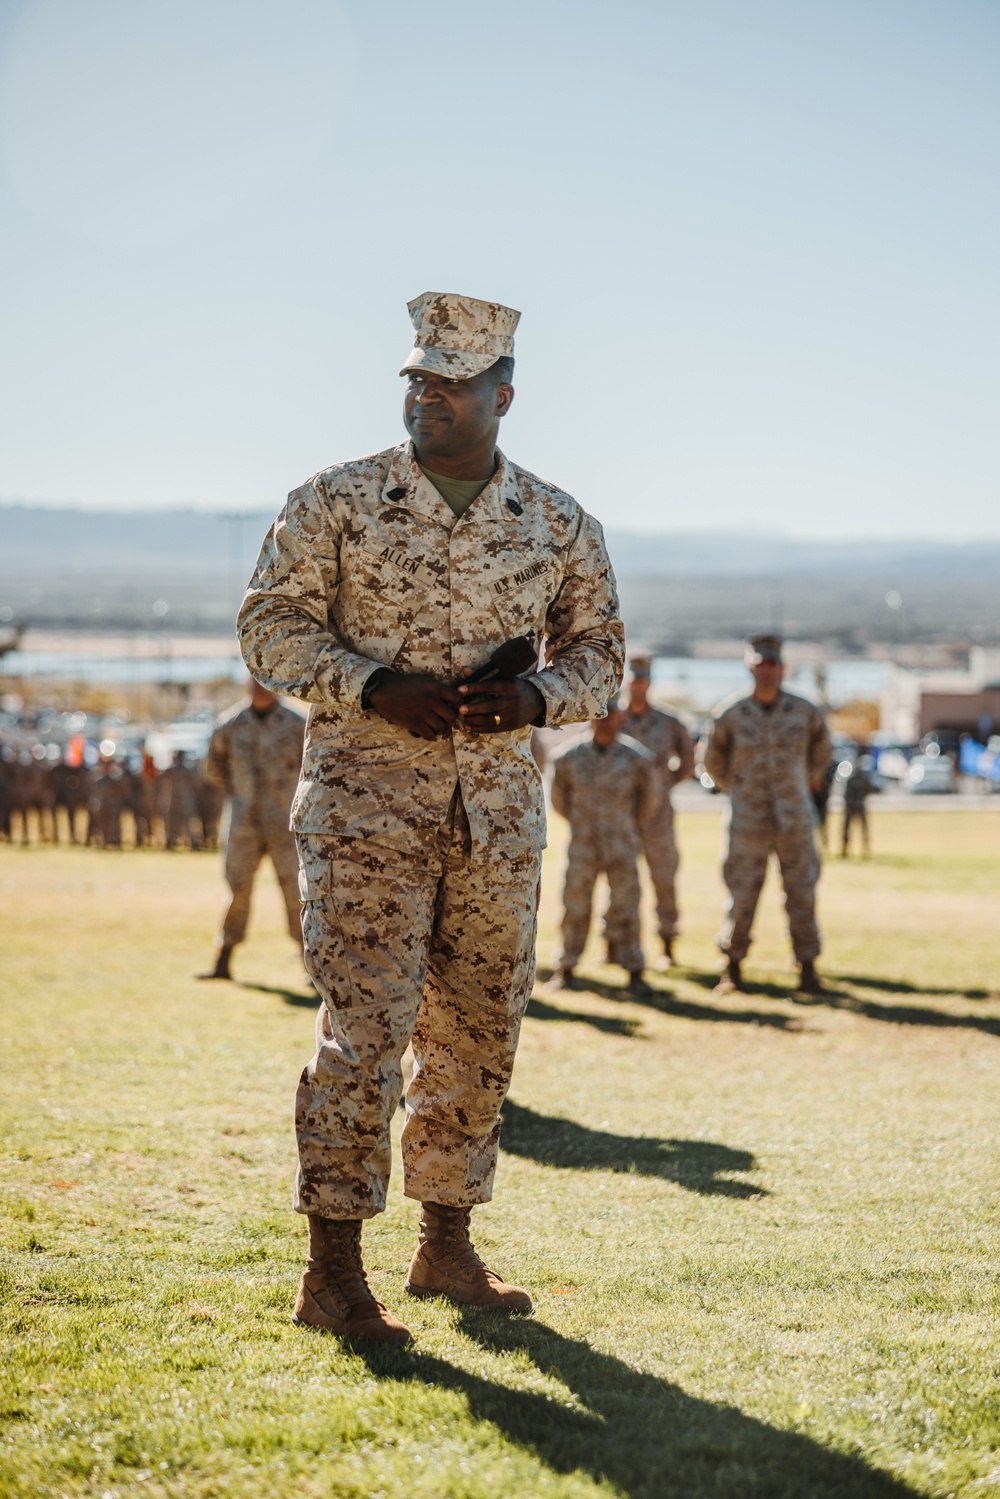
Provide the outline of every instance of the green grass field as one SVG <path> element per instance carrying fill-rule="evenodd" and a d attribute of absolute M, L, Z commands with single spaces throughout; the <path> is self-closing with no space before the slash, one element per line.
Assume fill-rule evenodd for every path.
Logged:
<path fill-rule="evenodd" d="M 548 1499 L 590 1496 L 1000 1496 L 1000 1362 L 998 1261 L 1000 1029 L 997 965 L 1000 816 L 877 813 L 873 860 L 829 863 L 820 890 L 829 996 L 797 1004 L 773 881 L 769 880 L 745 995 L 717 997 L 718 823 L 713 814 L 681 817 L 685 927 L 678 972 L 656 976 L 652 1002 L 622 1002 L 594 943 L 588 990 L 533 1000 L 508 1102 L 496 1202 L 475 1214 L 474 1230 L 490 1261 L 534 1292 L 535 1315 L 509 1321 L 406 1298 L 402 1288 L 417 1216 L 394 1177 L 390 1211 L 365 1231 L 375 1292 L 414 1327 L 414 1350 L 355 1353 L 288 1320 L 306 1234 L 290 1208 L 293 1084 L 310 1051 L 313 1005 L 282 928 L 276 888 L 265 882 L 234 983 L 200 984 L 223 894 L 218 855 L 0 847 L 2 1034 L 0 1495 L 6 1496 L 395 1496 Z M 539 964 L 552 962 L 562 843 L 559 824 L 547 868 Z"/>

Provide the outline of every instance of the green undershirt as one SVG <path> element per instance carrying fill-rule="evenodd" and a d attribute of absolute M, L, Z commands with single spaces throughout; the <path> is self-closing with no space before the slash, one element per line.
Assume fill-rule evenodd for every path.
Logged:
<path fill-rule="evenodd" d="M 460 518 L 489 483 L 489 479 L 483 481 L 473 480 L 462 480 L 436 474 L 420 465 L 421 471 L 434 486 L 456 516 Z"/>

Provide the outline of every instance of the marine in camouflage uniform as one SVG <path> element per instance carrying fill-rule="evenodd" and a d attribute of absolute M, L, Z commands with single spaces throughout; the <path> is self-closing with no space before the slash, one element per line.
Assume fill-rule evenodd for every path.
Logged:
<path fill-rule="evenodd" d="M 623 732 L 646 747 L 654 756 L 660 791 L 658 812 L 640 822 L 639 829 L 642 847 L 655 893 L 658 925 L 667 963 L 673 959 L 673 943 L 679 931 L 676 892 L 676 878 L 679 865 L 671 792 L 673 787 L 693 775 L 695 766 L 694 747 L 686 727 L 674 716 L 650 705 L 647 699 L 652 657 L 634 652 L 630 661 L 629 706 L 623 724 Z"/>
<path fill-rule="evenodd" d="M 274 693 L 252 681 L 250 702 L 237 704 L 218 723 L 210 740 L 205 766 L 206 782 L 228 795 L 225 835 L 225 875 L 233 896 L 224 917 L 215 966 L 204 978 L 230 978 L 231 951 L 245 939 L 255 877 L 263 859 L 270 856 L 284 900 L 289 933 L 298 948 L 302 942 L 298 855 L 290 822 L 291 808 L 301 768 L 306 720 L 301 714 L 282 705 Z"/>
<path fill-rule="evenodd" d="M 11 817 L 13 786 L 15 775 L 15 764 L 14 751 L 4 742 L 0 740 L 0 834 L 8 841 L 12 841 Z"/>
<path fill-rule="evenodd" d="M 88 843 L 99 842 L 102 848 L 121 848 L 122 816 L 127 801 L 128 785 L 126 768 L 117 761 L 104 759 L 96 773 L 91 779 L 88 803 L 89 818 Z"/>
<path fill-rule="evenodd" d="M 140 847 L 152 847 L 154 842 L 154 829 L 158 806 L 158 788 L 159 774 L 152 756 L 143 744 L 140 763 L 129 771 L 127 801 L 135 822 L 136 845 Z"/>
<path fill-rule="evenodd" d="M 185 840 L 194 850 L 201 847 L 202 835 L 198 812 L 198 790 L 201 777 L 198 769 L 189 762 L 187 752 L 178 751 L 173 754 L 172 764 L 162 772 L 155 783 L 157 810 L 163 821 L 166 848 L 172 850 Z"/>
<path fill-rule="evenodd" d="M 309 1217 L 310 1255 L 296 1305 L 296 1318 L 350 1336 L 400 1340 L 409 1334 L 367 1291 L 360 1256 L 360 1223 L 385 1209 L 390 1160 L 390 1123 L 401 1096 L 401 1054 L 412 1039 L 415 1061 L 402 1138 L 405 1194 L 422 1201 L 421 1238 L 406 1283 L 412 1293 L 523 1310 L 531 1298 L 486 1270 L 468 1238 L 469 1209 L 491 1199 L 502 1106 L 533 976 L 538 882 L 545 827 L 541 779 L 531 752 L 532 724 L 564 725 L 597 716 L 620 681 L 623 648 L 615 585 L 600 528 L 567 494 L 513 464 L 495 447 L 499 419 L 510 406 L 515 311 L 469 298 L 429 293 L 409 304 L 417 340 L 406 365 L 404 415 L 414 442 L 325 470 L 293 493 L 266 540 L 240 613 L 239 630 L 246 663 L 256 680 L 310 703 L 302 775 L 291 818 L 299 840 L 307 967 L 321 996 L 314 1055 L 301 1077 L 296 1106 L 299 1165 L 295 1206 Z M 524 678 L 457 686 L 504 642 L 520 635 L 545 648 L 544 666 Z"/>
<path fill-rule="evenodd" d="M 865 857 L 870 855 L 870 839 L 866 805 L 867 797 L 877 789 L 871 776 L 872 760 L 868 754 L 861 754 L 859 750 L 845 780 L 843 794 L 844 806 L 842 830 L 842 857 L 848 857 L 851 826 L 856 820 L 860 826 L 862 841 L 862 850 Z"/>
<path fill-rule="evenodd" d="M 757 636 L 750 641 L 746 659 L 755 677 L 754 692 L 717 711 L 704 759 L 705 768 L 720 789 L 730 793 L 730 805 L 724 829 L 723 876 L 729 892 L 718 942 L 727 959 L 727 975 L 720 986 L 721 991 L 742 988 L 740 965 L 750 945 L 752 923 L 771 853 L 778 858 L 792 943 L 801 972 L 800 989 L 814 993 L 821 987 L 814 965 L 820 951 L 820 936 L 815 917 L 815 889 L 821 865 L 814 835 L 815 811 L 810 789 L 819 784 L 831 757 L 830 739 L 821 712 L 808 702 L 782 690 L 781 640 L 773 636 Z"/>
<path fill-rule="evenodd" d="M 601 872 L 607 877 L 610 898 L 603 922 L 608 961 L 623 966 L 629 974 L 629 990 L 641 994 L 650 992 L 641 975 L 645 966 L 640 937 L 640 888 L 638 865 L 642 827 L 658 814 L 660 795 L 656 763 L 650 750 L 619 732 L 624 715 L 616 703 L 611 703 L 605 718 L 596 721 L 592 738 L 561 753 L 556 760 L 551 790 L 552 807 L 569 821 L 571 830 L 563 895 L 562 948 L 552 985 L 575 986 L 574 969 L 584 950 L 591 921 L 594 887 Z"/>
<path fill-rule="evenodd" d="M 89 799 L 90 773 L 73 755 L 72 762 L 65 759 L 55 765 L 50 772 L 55 813 L 62 807 L 66 816 L 70 844 L 76 844 L 79 840 L 77 823 L 79 811 L 88 809 Z M 58 842 L 58 824 L 56 830 Z"/>

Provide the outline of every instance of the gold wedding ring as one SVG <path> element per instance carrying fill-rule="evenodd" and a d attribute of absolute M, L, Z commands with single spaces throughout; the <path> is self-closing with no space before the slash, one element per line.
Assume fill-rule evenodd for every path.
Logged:
<path fill-rule="evenodd" d="M 501 715 L 498 713 L 494 713 L 494 723 L 496 727 L 499 727 L 501 723 Z"/>

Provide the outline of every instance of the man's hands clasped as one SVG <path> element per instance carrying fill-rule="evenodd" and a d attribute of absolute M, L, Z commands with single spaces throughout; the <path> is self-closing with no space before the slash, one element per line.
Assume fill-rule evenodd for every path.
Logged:
<path fill-rule="evenodd" d="M 492 678 L 482 682 L 457 688 L 463 700 L 459 715 L 467 730 L 474 733 L 508 732 L 533 723 L 545 709 L 545 701 L 538 687 L 523 678 L 518 677 L 513 679 Z"/>
<path fill-rule="evenodd" d="M 544 699 L 535 685 L 521 678 L 510 680 L 495 678 L 456 687 L 425 674 L 402 674 L 386 672 L 369 697 L 370 707 L 386 720 L 424 739 L 431 740 L 449 733 L 458 721 L 468 732 L 480 734 L 509 732 L 533 722 L 545 708 Z"/>
<path fill-rule="evenodd" d="M 387 721 L 407 730 L 418 737 L 431 740 L 449 732 L 456 719 L 461 701 L 457 690 L 449 684 L 441 682 L 429 674 L 403 674 L 387 671 L 370 694 L 369 701 L 371 708 Z"/>

